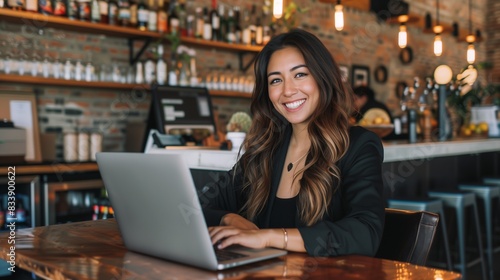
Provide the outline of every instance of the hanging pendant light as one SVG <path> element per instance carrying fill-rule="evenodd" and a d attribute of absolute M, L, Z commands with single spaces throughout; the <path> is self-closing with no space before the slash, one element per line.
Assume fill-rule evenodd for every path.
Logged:
<path fill-rule="evenodd" d="M 404 22 L 400 24 L 400 26 L 398 36 L 398 44 L 400 48 L 405 48 L 407 45 L 407 29 L 405 24 Z"/>
<path fill-rule="evenodd" d="M 273 15 L 275 19 L 278 19 L 282 17 L 283 13 L 283 0 L 273 0 Z"/>
<path fill-rule="evenodd" d="M 437 0 L 436 3 L 436 24 L 433 29 L 433 30 L 435 34 L 434 43 L 434 48 L 433 48 L 435 56 L 441 56 L 443 52 L 443 44 L 441 36 L 442 31 L 443 33 L 443 28 L 440 24 L 439 19 L 439 0 Z"/>
<path fill-rule="evenodd" d="M 475 61 L 475 56 L 476 56 L 475 52 L 474 43 L 476 40 L 476 38 L 472 31 L 472 16 L 471 18 L 472 12 L 472 4 L 471 0 L 469 0 L 469 34 L 466 38 L 467 44 L 468 42 L 467 53 L 467 62 L 472 65 Z"/>
<path fill-rule="evenodd" d="M 334 22 L 336 30 L 338 31 L 342 31 L 344 27 L 344 20 L 343 5 L 341 5 L 341 0 L 338 0 L 336 5 L 335 6 Z"/>

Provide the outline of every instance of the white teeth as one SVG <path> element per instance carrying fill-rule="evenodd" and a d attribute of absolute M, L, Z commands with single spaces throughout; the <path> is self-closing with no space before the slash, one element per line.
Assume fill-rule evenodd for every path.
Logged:
<path fill-rule="evenodd" d="M 291 103 L 285 103 L 285 106 L 290 109 L 294 109 L 298 107 L 305 102 L 304 98 L 303 100 L 296 101 Z"/>

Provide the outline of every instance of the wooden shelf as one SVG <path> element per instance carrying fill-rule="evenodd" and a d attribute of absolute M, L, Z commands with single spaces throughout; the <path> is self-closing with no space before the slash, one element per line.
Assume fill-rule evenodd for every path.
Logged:
<path fill-rule="evenodd" d="M 109 82 L 101 82 L 97 81 L 93 82 L 70 80 L 59 79 L 27 76 L 0 74 L 0 83 L 16 83 L 14 84 L 49 86 L 83 88 L 95 88 L 121 90 L 128 90 L 139 89 L 150 90 L 152 86 L 145 84 L 128 84 Z M 212 90 L 209 95 L 221 97 L 230 97 L 251 98 L 251 94 L 233 91 Z"/>
<path fill-rule="evenodd" d="M 55 28 L 70 31 L 85 33 L 104 35 L 114 37 L 118 37 L 134 39 L 158 39 L 162 38 L 162 34 L 157 32 L 144 31 L 134 28 L 117 26 L 99 23 L 95 23 L 84 21 L 68 19 L 68 18 L 21 11 L 12 10 L 4 8 L 0 8 L 0 21 L 4 21 L 14 23 L 28 25 L 28 28 L 32 29 Z M 181 43 L 188 45 L 207 48 L 216 48 L 228 51 L 243 52 L 259 52 L 263 46 L 251 46 L 206 40 L 188 37 L 181 37 Z"/>

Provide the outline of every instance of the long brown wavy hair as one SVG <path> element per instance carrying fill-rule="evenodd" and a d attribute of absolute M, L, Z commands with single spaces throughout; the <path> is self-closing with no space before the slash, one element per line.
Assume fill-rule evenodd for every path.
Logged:
<path fill-rule="evenodd" d="M 257 56 L 254 65 L 255 77 L 256 81 L 251 103 L 252 125 L 243 144 L 245 151 L 240 161 L 244 171 L 244 187 L 250 197 L 244 207 L 243 212 L 252 221 L 265 208 L 271 188 L 272 176 L 281 176 L 278 169 L 271 173 L 274 156 L 279 146 L 283 144 L 285 129 L 290 123 L 275 110 L 268 94 L 267 66 L 272 55 L 275 51 L 288 47 L 296 47 L 302 54 L 308 68 L 318 85 L 320 96 L 318 107 L 311 117 L 308 129 L 310 135 L 311 143 L 304 168 L 299 171 L 299 175 L 303 171 L 298 198 L 298 205 L 300 220 L 307 225 L 312 225 L 322 218 L 326 213 L 333 194 L 337 189 L 340 183 L 340 171 L 336 164 L 345 153 L 349 143 L 349 116 L 352 111 L 353 99 L 352 91 L 343 83 L 339 68 L 329 51 L 316 36 L 302 29 L 294 29 L 288 32 L 275 36 L 262 50 Z"/>

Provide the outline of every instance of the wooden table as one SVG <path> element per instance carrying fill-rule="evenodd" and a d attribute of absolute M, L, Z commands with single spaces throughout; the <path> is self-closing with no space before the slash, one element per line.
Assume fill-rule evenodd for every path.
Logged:
<path fill-rule="evenodd" d="M 406 263 L 361 256 L 348 256 L 324 258 L 313 257 L 300 253 L 291 253 L 283 257 L 224 271 L 214 272 L 166 261 L 131 252 L 125 249 L 115 219 L 71 223 L 26 229 L 15 231 L 15 266 L 32 272 L 39 276 L 50 279 L 215 279 L 289 278 L 316 279 L 432 279 L 460 279 L 460 274 Z M 10 232 L 1 232 L 0 237 L 0 257 L 6 259 L 11 247 L 7 242 Z"/>

